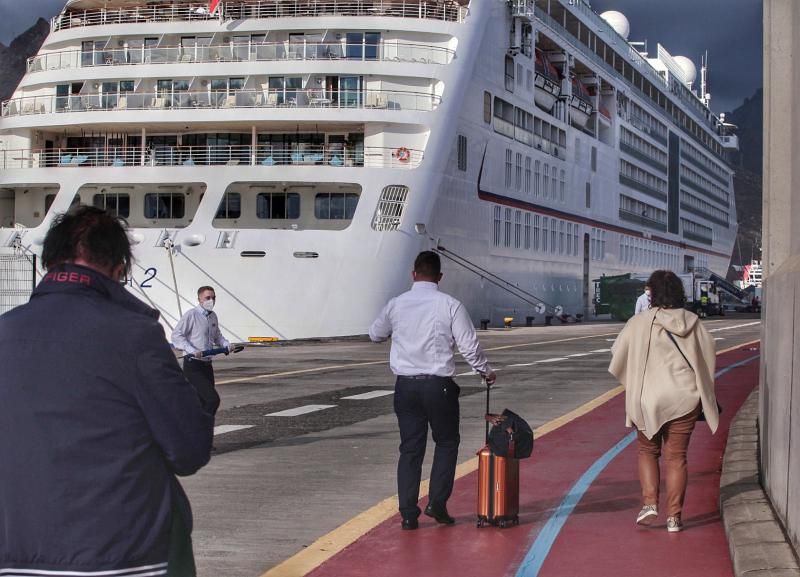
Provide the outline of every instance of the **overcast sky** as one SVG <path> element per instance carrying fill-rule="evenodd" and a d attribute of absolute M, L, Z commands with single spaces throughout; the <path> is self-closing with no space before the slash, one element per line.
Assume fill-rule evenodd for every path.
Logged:
<path fill-rule="evenodd" d="M 687 56 L 700 68 L 700 56 L 707 51 L 710 65 L 709 80 L 712 110 L 716 113 L 733 110 L 762 85 L 762 65 L 761 56 L 762 34 L 762 0 L 591 0 L 592 8 L 599 13 L 608 10 L 616 10 L 624 13 L 630 22 L 631 30 L 629 41 L 646 41 L 651 56 L 655 55 L 657 43 L 661 43 L 671 54 Z M 58 13 L 66 0 L 0 0 L 0 42 L 7 45 L 19 34 L 35 23 L 39 16 L 48 19 Z"/>

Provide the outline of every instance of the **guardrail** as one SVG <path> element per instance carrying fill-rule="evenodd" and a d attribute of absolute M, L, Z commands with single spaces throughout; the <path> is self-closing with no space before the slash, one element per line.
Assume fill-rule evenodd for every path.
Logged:
<path fill-rule="evenodd" d="M 149 47 L 141 46 L 110 49 L 57 51 L 28 58 L 27 69 L 29 73 L 48 70 L 151 64 L 177 64 L 233 62 L 285 61 L 308 60 L 352 60 L 447 64 L 453 60 L 454 50 L 435 46 L 395 42 L 383 42 L 379 44 L 334 42 L 327 43 L 295 42 L 285 41 L 254 44 L 232 44 L 184 47 Z"/>
<path fill-rule="evenodd" d="M 100 94 L 84 94 L 68 96 L 36 96 L 16 98 L 3 102 L 0 114 L 4 117 L 57 113 L 137 110 L 169 110 L 173 109 L 216 110 L 247 108 L 342 108 L 429 111 L 435 110 L 442 100 L 439 96 L 425 93 L 372 90 L 358 90 L 288 89 L 277 90 L 199 91 L 195 92 Z"/>
<path fill-rule="evenodd" d="M 439 20 L 462 23 L 468 14 L 468 9 L 454 1 L 444 0 L 264 0 L 252 2 L 221 2 L 215 14 L 209 14 L 206 3 L 170 4 L 114 9 L 70 10 L 51 19 L 51 32 L 89 26 L 142 23 L 217 20 L 238 20 L 289 17 L 362 16 L 392 17 Z"/>
<path fill-rule="evenodd" d="M 280 147 L 272 145 L 208 146 L 109 147 L 0 150 L 0 169 L 107 167 L 200 166 L 310 166 L 412 169 L 419 166 L 423 158 L 423 151 L 418 149 L 375 147 L 345 147 L 341 145 L 317 145 L 303 143 L 290 147 Z"/>

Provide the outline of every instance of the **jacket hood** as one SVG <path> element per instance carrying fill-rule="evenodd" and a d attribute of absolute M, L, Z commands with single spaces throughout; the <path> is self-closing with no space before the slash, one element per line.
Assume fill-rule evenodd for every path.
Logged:
<path fill-rule="evenodd" d="M 678 336 L 684 337 L 693 331 L 698 323 L 699 317 L 693 313 L 683 308 L 677 309 L 668 309 L 660 308 L 656 311 L 654 324 L 658 324 L 670 332 Z"/>

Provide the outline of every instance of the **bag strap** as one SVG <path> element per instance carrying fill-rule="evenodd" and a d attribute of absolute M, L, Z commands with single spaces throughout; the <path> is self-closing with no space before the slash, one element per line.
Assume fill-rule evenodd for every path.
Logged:
<path fill-rule="evenodd" d="M 490 409 L 490 387 L 485 378 L 481 379 L 486 388 L 486 413 L 488 416 Z M 488 446 L 489 442 L 489 422 L 485 420 L 485 442 Z"/>
<path fill-rule="evenodd" d="M 668 330 L 664 329 L 671 340 L 679 352 L 686 362 L 690 369 L 694 372 L 694 370 L 691 364 L 686 356 L 683 352 L 678 344 L 675 339 L 673 334 Z"/>

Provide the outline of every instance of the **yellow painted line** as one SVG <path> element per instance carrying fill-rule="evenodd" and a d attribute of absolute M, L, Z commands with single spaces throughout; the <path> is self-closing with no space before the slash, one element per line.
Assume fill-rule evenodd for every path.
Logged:
<path fill-rule="evenodd" d="M 300 552 L 264 573 L 261 577 L 303 577 L 377 526 L 397 514 L 398 506 L 398 496 L 394 495 L 369 508 L 332 531 L 321 537 Z M 538 427 L 534 432 L 535 438 L 541 438 L 607 402 L 624 391 L 624 387 L 620 385 L 571 411 Z M 479 458 L 475 457 L 457 465 L 455 478 L 459 479 L 477 470 Z M 756 340 L 718 351 L 717 355 L 760 342 Z M 428 495 L 429 480 L 423 480 L 420 486 L 420 499 Z"/>
<path fill-rule="evenodd" d="M 316 372 L 374 365 L 385 364 L 389 364 L 388 360 L 327 366 L 313 368 L 294 371 L 290 371 L 258 375 L 217 381 L 217 385 L 251 381 L 270 378 L 312 373 Z M 485 351 L 492 351 L 523 347 L 528 347 L 537 345 L 552 344 L 601 337 L 618 333 L 607 333 L 605 334 L 595 335 L 554 340 L 524 343 L 513 345 L 509 345 L 485 349 Z"/>

